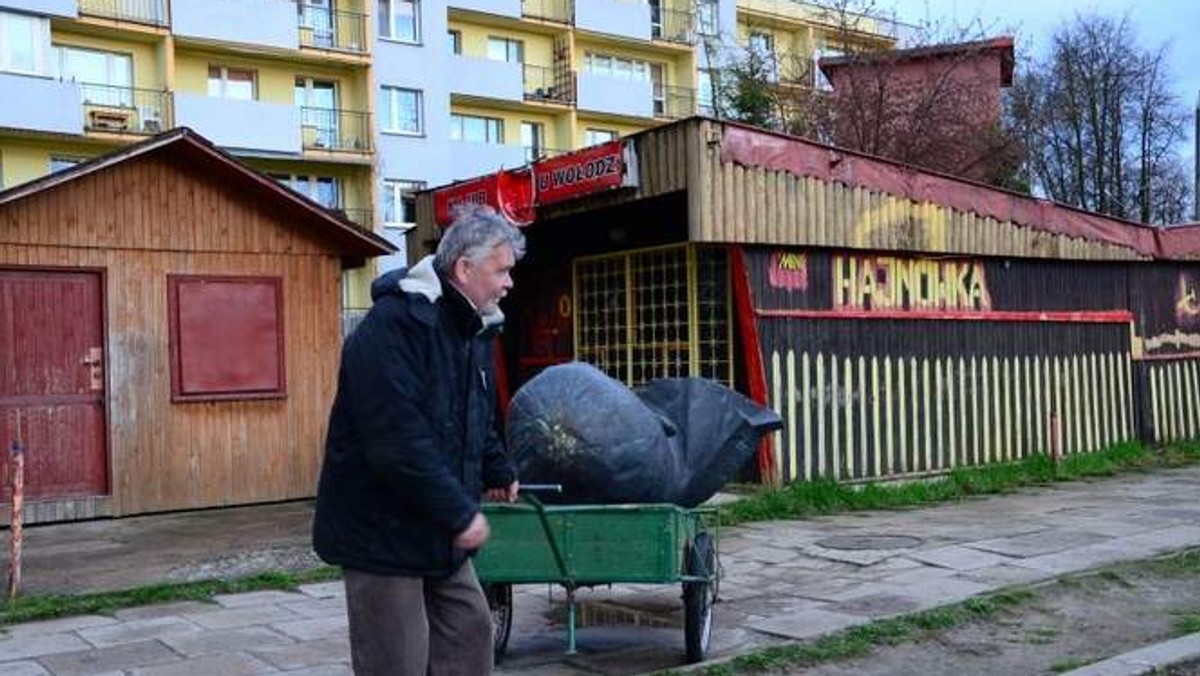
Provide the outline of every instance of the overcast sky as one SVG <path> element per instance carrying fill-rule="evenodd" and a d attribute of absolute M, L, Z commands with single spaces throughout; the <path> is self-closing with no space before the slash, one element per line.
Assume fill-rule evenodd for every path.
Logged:
<path fill-rule="evenodd" d="M 941 0 L 875 0 L 875 9 L 888 15 L 894 7 L 896 19 L 904 23 L 921 24 L 928 20 L 947 29 L 979 21 L 986 35 L 1015 35 L 1018 55 L 1032 53 L 1042 55 L 1056 27 L 1080 13 L 1095 13 L 1116 18 L 1128 15 L 1143 48 L 1150 50 L 1169 43 L 1169 63 L 1172 88 L 1183 105 L 1194 111 L 1200 90 L 1200 0 Z M 1190 164 L 1192 155 L 1190 126 L 1186 155 Z M 967 35 L 976 35 L 981 32 L 977 29 L 967 31 Z"/>

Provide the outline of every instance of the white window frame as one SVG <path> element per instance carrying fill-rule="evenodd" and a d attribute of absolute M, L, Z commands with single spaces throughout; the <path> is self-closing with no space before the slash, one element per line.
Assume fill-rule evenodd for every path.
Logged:
<path fill-rule="evenodd" d="M 715 0 L 698 0 L 697 5 L 697 32 L 702 35 L 714 36 L 719 35 L 720 28 L 719 3 Z"/>
<path fill-rule="evenodd" d="M 384 179 L 383 189 L 382 212 L 384 227 L 408 230 L 416 225 L 415 204 L 415 193 L 426 188 L 426 182 L 404 179 Z M 412 220 L 404 220 L 403 215 L 406 210 L 405 204 L 411 202 L 413 211 Z M 387 206 L 389 198 L 398 214 L 389 214 Z"/>
<path fill-rule="evenodd" d="M 382 133 L 416 136 L 424 135 L 423 94 L 421 90 L 388 85 L 381 86 L 380 127 Z M 408 95 L 412 95 L 415 107 L 415 123 L 412 128 L 405 128 L 402 123 L 403 116 L 399 114 L 401 109 L 400 103 Z M 392 113 L 384 119 L 384 111 Z M 387 99 L 386 109 L 381 101 Z"/>
<path fill-rule="evenodd" d="M 651 63 L 643 60 L 590 52 L 585 52 L 584 68 L 586 72 L 596 75 L 620 79 L 651 82 Z M 652 64 L 661 67 L 663 64 Z"/>
<path fill-rule="evenodd" d="M 344 209 L 344 195 L 342 181 L 339 177 L 324 175 L 312 175 L 277 173 L 269 173 L 268 176 L 279 183 L 301 194 L 328 209 Z M 332 184 L 334 204 L 325 204 L 317 199 L 318 193 L 315 187 L 324 181 Z"/>
<path fill-rule="evenodd" d="M 487 59 L 495 61 L 502 61 L 510 63 L 524 63 L 524 42 L 517 39 L 500 36 L 489 35 L 487 38 Z M 496 50 L 503 50 L 503 56 L 501 59 Z"/>
<path fill-rule="evenodd" d="M 51 55 L 52 51 L 50 23 L 46 18 L 17 13 L 0 11 L 0 47 L 0 72 L 47 76 L 52 74 L 53 63 Z M 32 39 L 33 61 L 31 69 L 17 67 L 14 63 L 13 53 L 7 48 L 7 38 L 10 27 L 19 22 L 28 22 Z"/>
<path fill-rule="evenodd" d="M 458 29 L 448 29 L 447 34 L 450 45 L 450 54 L 462 56 L 462 31 Z"/>
<path fill-rule="evenodd" d="M 209 64 L 209 71 L 206 82 L 207 92 L 210 97 L 221 98 L 226 98 L 234 100 L 242 100 L 257 101 L 259 97 L 258 78 L 257 69 L 241 67 L 232 67 L 221 64 Z M 230 71 L 249 73 L 251 77 L 251 98 L 247 99 L 229 95 L 229 75 Z M 210 90 L 213 80 L 212 69 L 219 69 L 219 91 L 215 94 Z"/>
<path fill-rule="evenodd" d="M 386 17 L 390 17 L 392 21 L 386 21 L 383 13 L 379 17 L 379 38 L 386 40 L 411 44 L 419 44 L 421 40 L 422 29 L 421 22 L 421 8 L 419 0 L 380 0 L 380 4 L 387 6 Z M 412 35 L 397 35 L 397 29 L 395 18 L 397 16 L 396 7 L 402 5 L 411 5 L 413 21 Z"/>
<path fill-rule="evenodd" d="M 451 140 L 492 145 L 503 145 L 505 135 L 504 120 L 500 118 L 452 113 L 451 115 L 449 135 Z M 483 139 L 465 138 L 465 123 L 469 121 L 483 121 L 485 134 Z"/>
<path fill-rule="evenodd" d="M 134 107 L 133 74 L 133 58 L 131 54 L 69 45 L 54 45 L 59 78 L 80 83 L 84 103 L 116 107 Z M 71 52 L 78 53 L 87 53 L 104 57 L 104 74 L 97 79 L 80 79 L 68 73 L 67 60 Z"/>
<path fill-rule="evenodd" d="M 609 142 L 619 138 L 619 133 L 615 130 L 589 127 L 585 129 L 584 142 L 584 146 L 591 146 Z"/>

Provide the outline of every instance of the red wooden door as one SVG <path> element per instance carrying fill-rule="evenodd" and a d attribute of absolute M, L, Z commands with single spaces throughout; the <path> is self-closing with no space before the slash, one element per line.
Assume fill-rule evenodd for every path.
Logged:
<path fill-rule="evenodd" d="M 25 448 L 26 494 L 30 499 L 105 494 L 107 490 L 107 463 L 104 403 L 104 363 L 100 275 L 95 273 L 0 269 L 0 441 L 4 445 L 0 465 L 4 500 L 9 500 L 8 468 L 13 441 L 19 438 Z"/>

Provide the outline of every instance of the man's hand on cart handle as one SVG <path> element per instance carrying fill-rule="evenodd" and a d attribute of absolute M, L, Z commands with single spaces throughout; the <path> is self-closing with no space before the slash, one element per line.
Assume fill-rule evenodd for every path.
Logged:
<path fill-rule="evenodd" d="M 515 480 L 506 487 L 488 489 L 485 494 L 487 500 L 494 502 L 505 502 L 512 503 L 516 502 L 518 496 L 518 492 L 521 488 L 519 481 Z"/>

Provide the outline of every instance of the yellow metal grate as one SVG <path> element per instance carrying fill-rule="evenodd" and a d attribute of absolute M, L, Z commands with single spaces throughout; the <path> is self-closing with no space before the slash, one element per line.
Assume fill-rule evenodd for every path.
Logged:
<path fill-rule="evenodd" d="M 733 386 L 731 302 L 727 254 L 724 248 L 679 245 L 578 259 L 574 265 L 576 356 L 633 387 L 655 378 L 689 376 L 705 377 Z"/>

